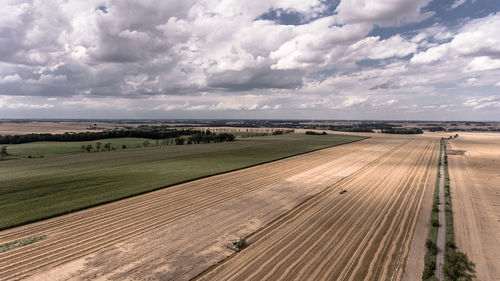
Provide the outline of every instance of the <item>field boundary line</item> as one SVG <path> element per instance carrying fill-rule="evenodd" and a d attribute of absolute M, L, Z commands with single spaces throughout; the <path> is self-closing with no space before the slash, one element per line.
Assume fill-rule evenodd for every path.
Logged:
<path fill-rule="evenodd" d="M 29 220 L 22 223 L 19 223 L 4 227 L 0 227 L 0 231 L 6 230 L 25 225 L 32 223 L 43 221 L 51 218 L 58 217 L 64 215 L 99 206 L 118 201 L 149 193 L 174 186 L 198 180 L 210 177 L 229 173 L 249 168 L 274 162 L 322 150 L 327 149 L 334 147 L 353 143 L 365 140 L 371 138 L 364 136 L 354 136 L 360 138 L 342 143 L 331 145 L 286 156 L 242 167 L 224 171 L 206 175 L 193 178 L 187 180 L 181 181 L 167 185 L 156 187 L 147 191 L 143 191 L 129 195 L 102 202 L 96 204 L 92 204 L 84 207 L 76 208 L 70 211 L 61 212 L 57 214 L 35 219 Z M 336 134 L 334 135 L 353 137 L 352 135 L 346 135 Z"/>
<path fill-rule="evenodd" d="M 441 164 L 439 168 L 440 177 L 439 186 L 439 217 L 439 223 L 437 239 L 436 243 L 437 247 L 436 264 L 436 271 L 435 273 L 438 280 L 444 280 L 444 275 L 443 271 L 445 246 L 446 232 L 445 225 L 446 227 L 445 208 L 445 201 L 444 186 L 445 182 L 444 161 L 444 155 L 447 153 L 445 152 L 440 155 Z"/>

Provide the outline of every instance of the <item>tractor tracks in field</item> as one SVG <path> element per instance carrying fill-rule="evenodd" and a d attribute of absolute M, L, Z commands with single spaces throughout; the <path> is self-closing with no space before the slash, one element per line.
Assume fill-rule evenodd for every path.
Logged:
<path fill-rule="evenodd" d="M 46 268 L 52 267 L 92 253 L 111 245 L 126 240 L 227 201 L 251 192 L 271 186 L 309 169 L 319 168 L 324 170 L 331 169 L 344 157 L 356 152 L 358 156 L 344 164 L 346 169 L 353 167 L 366 160 L 366 156 L 359 152 L 360 147 L 374 153 L 377 159 L 385 149 L 387 150 L 396 144 L 373 144 L 368 140 L 346 149 L 327 149 L 242 170 L 195 181 L 90 209 L 41 222 L 0 232 L 0 243 L 7 242 L 37 235 L 48 235 L 46 240 L 0 254 L 0 280 L 15 280 L 27 277 Z M 332 159 L 338 160 L 330 165 Z"/>
<path fill-rule="evenodd" d="M 414 231 L 419 210 L 422 204 L 425 192 L 430 190 L 430 179 L 436 159 L 437 140 L 414 140 L 393 150 L 357 172 L 331 186 L 249 237 L 249 247 L 199 276 L 199 280 L 401 280 L 412 236 Z M 340 188 L 347 188 L 348 192 L 344 194 L 337 194 Z"/>

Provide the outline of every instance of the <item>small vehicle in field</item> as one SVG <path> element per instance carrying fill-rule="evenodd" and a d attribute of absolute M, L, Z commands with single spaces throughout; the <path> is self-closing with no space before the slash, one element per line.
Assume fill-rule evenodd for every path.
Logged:
<path fill-rule="evenodd" d="M 235 251 L 238 252 L 244 247 L 245 247 L 246 242 L 244 238 L 236 238 L 232 243 L 230 248 Z"/>
<path fill-rule="evenodd" d="M 343 194 L 344 193 L 348 191 L 345 189 L 341 189 L 339 192 L 339 194 Z"/>

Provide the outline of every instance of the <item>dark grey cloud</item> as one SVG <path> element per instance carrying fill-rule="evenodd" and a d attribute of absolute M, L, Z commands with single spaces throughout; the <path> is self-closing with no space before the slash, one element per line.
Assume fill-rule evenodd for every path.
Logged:
<path fill-rule="evenodd" d="M 298 70 L 273 70 L 268 67 L 262 68 L 250 68 L 243 70 L 229 70 L 211 74 L 207 80 L 209 87 L 226 91 L 246 91 L 254 89 L 295 89 L 300 88 L 303 84 L 304 71 Z"/>
<path fill-rule="evenodd" d="M 376 85 L 373 87 L 369 88 L 369 90 L 387 89 L 397 89 L 401 88 L 400 85 L 396 84 L 393 82 L 387 82 L 385 83 Z"/>
<path fill-rule="evenodd" d="M 42 66 L 51 62 L 53 56 L 59 52 L 65 45 L 58 39 L 63 32 L 70 32 L 70 27 L 68 21 L 56 3 L 48 1 L 42 7 L 35 7 L 31 4 L 26 3 L 15 6 L 1 7 L 8 16 L 4 15 L 3 23 L 0 27 L 0 61 L 17 64 L 37 66 Z"/>

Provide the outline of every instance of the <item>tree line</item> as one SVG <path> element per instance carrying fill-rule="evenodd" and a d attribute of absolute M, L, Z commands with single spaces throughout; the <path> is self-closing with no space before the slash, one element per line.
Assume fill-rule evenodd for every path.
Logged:
<path fill-rule="evenodd" d="M 211 132 L 212 131 L 206 130 L 208 131 L 204 131 L 191 135 L 187 140 L 187 144 L 213 143 L 223 142 L 228 141 L 234 141 L 235 139 L 235 135 L 228 133 L 219 133 L 219 134 Z M 184 141 L 181 140 L 181 138 L 176 138 L 176 144 L 184 144 Z"/>
<path fill-rule="evenodd" d="M 88 141 L 111 138 L 121 138 L 130 137 L 139 138 L 160 139 L 175 138 L 183 136 L 194 135 L 199 133 L 199 131 L 190 129 L 173 129 L 162 126 L 147 126 L 149 127 L 144 127 L 128 129 L 112 130 L 97 132 L 63 133 L 65 134 L 36 134 L 14 135 L 6 135 L 0 136 L 0 144 L 17 144 L 42 141 L 60 141 L 65 142 Z"/>
<path fill-rule="evenodd" d="M 295 130 L 292 130 L 288 129 L 286 130 L 276 130 L 272 132 L 272 135 L 284 135 L 292 133 L 294 133 Z"/>
<path fill-rule="evenodd" d="M 210 131 L 202 131 L 190 136 L 187 139 L 179 136 L 173 139 L 156 140 L 156 146 L 178 145 L 191 144 L 219 143 L 220 142 L 234 141 L 236 139 L 234 135 L 229 133 L 222 133 L 218 134 Z M 94 152 L 115 150 L 118 149 L 111 144 L 113 143 L 106 143 L 96 142 L 95 145 L 91 144 L 81 145 L 80 150 L 89 152 L 96 151 Z M 149 147 L 151 143 L 149 140 L 145 140 L 142 144 L 142 147 Z M 127 149 L 127 147 L 124 143 L 120 149 Z M 137 145 L 137 147 L 141 147 L 141 145 Z"/>
<path fill-rule="evenodd" d="M 351 132 L 368 132 L 372 133 L 374 132 L 372 128 L 368 127 L 351 127 L 335 126 L 331 126 L 330 130 L 338 131 Z"/>
<path fill-rule="evenodd" d="M 305 134 L 308 135 L 326 135 L 328 134 L 324 131 L 321 133 L 314 131 L 306 131 Z"/>
<path fill-rule="evenodd" d="M 393 134 L 423 134 L 423 130 L 419 128 L 393 128 L 389 129 L 382 129 L 381 131 L 382 133 Z"/>

